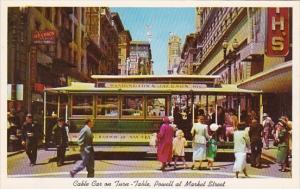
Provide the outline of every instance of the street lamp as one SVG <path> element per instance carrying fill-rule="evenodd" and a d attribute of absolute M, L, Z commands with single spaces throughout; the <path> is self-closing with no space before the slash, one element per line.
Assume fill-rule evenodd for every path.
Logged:
<path fill-rule="evenodd" d="M 238 49 L 239 44 L 237 40 L 238 39 L 234 39 L 233 43 L 232 44 L 233 51 L 230 49 L 227 55 L 227 49 L 229 45 L 228 41 L 225 39 L 222 45 L 223 49 L 224 57 L 225 66 L 226 64 L 228 68 L 228 84 L 231 84 L 231 65 L 234 61 L 235 63 L 237 49 Z M 228 62 L 227 60 L 228 58 Z"/>

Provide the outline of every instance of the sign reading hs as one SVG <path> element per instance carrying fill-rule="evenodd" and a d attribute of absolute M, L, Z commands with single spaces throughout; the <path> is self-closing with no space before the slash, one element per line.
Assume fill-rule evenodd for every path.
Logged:
<path fill-rule="evenodd" d="M 289 50 L 289 8 L 268 8 L 268 20 L 267 33 L 267 37 L 266 54 L 269 56 L 285 56 L 288 54 Z"/>

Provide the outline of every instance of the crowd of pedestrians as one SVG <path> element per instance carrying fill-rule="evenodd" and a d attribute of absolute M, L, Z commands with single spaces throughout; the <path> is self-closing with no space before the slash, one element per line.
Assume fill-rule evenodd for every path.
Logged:
<path fill-rule="evenodd" d="M 262 149 L 268 150 L 270 147 L 270 139 L 273 139 L 273 146 L 277 147 L 277 161 L 280 167 L 279 171 L 285 172 L 290 165 L 289 159 L 292 149 L 292 123 L 287 116 L 281 116 L 275 123 L 267 113 L 263 113 L 263 121 L 260 125 L 258 115 L 253 111 L 248 113 L 242 112 L 239 122 L 234 110 L 224 111 L 223 107 L 218 107 L 216 115 L 212 110 L 210 115 L 206 115 L 201 110 L 197 112 L 196 119 L 189 128 L 189 134 L 187 134 L 187 128 L 183 129 L 182 121 L 179 128 L 175 123 L 178 118 L 168 117 L 163 117 L 163 123 L 157 135 L 157 153 L 158 159 L 161 163 L 161 170 L 164 172 L 173 160 L 175 170 L 180 159 L 183 162 L 184 168 L 188 168 L 185 157 L 185 149 L 188 140 L 192 140 L 193 162 L 190 168 L 199 170 L 206 169 L 213 169 L 219 142 L 233 141 L 235 160 L 233 170 L 237 178 L 242 171 L 247 177 L 246 158 L 250 150 L 251 167 L 262 168 L 261 157 Z M 9 145 L 14 144 L 25 150 L 28 157 L 30 166 L 35 166 L 37 159 L 37 152 L 40 136 L 40 131 L 38 126 L 33 122 L 33 118 L 31 114 L 27 114 L 23 124 L 18 123 L 13 114 L 9 113 L 8 118 L 7 136 Z M 94 177 L 94 161 L 93 138 L 91 129 L 93 126 L 93 120 L 87 119 L 80 133 L 79 139 L 80 153 L 83 161 L 69 172 L 72 177 L 78 172 L 86 167 L 88 172 L 88 177 Z M 58 118 L 52 130 L 53 139 L 57 149 L 57 166 L 62 166 L 64 163 L 66 149 L 68 145 L 68 126 L 63 119 Z M 203 167 L 203 161 L 207 161 L 207 166 Z M 217 115 L 217 123 L 213 123 Z"/>
<path fill-rule="evenodd" d="M 262 168 L 262 163 L 261 158 L 263 147 L 265 151 L 270 149 L 270 140 L 274 141 L 273 146 L 277 148 L 277 161 L 280 167 L 279 171 L 286 171 L 289 166 L 289 158 L 291 155 L 291 137 L 292 123 L 287 116 L 281 116 L 276 123 L 269 117 L 267 113 L 263 113 L 263 120 L 261 125 L 259 122 L 259 118 L 253 110 L 248 113 L 242 112 L 240 120 L 232 109 L 225 111 L 222 107 L 218 107 L 216 115 L 214 112 L 208 116 L 203 113 L 197 116 L 190 130 L 190 134 L 192 143 L 192 150 L 193 152 L 191 169 L 213 169 L 213 164 L 217 154 L 218 144 L 224 142 L 232 141 L 234 146 L 234 154 L 235 158 L 233 171 L 238 179 L 239 173 L 243 172 L 247 178 L 248 177 L 246 165 L 247 154 L 250 154 L 250 162 L 252 167 L 258 168 Z M 172 126 L 171 122 L 172 118 L 164 117 L 163 123 L 157 136 L 157 150 L 158 160 L 162 163 L 161 170 L 165 171 L 167 166 L 169 166 L 174 158 L 174 167 L 176 168 L 179 157 L 183 162 L 184 168 L 188 168 L 184 156 L 184 149 L 187 144 L 185 137 L 185 133 L 181 128 L 184 126 L 176 127 Z M 203 161 L 207 161 L 207 167 L 203 167 Z M 217 123 L 213 123 L 217 115 Z"/>

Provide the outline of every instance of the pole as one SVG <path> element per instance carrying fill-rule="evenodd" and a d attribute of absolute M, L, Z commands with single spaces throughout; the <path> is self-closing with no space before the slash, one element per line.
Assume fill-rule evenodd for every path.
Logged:
<path fill-rule="evenodd" d="M 68 118 L 68 105 L 66 105 L 65 112 L 65 122 L 67 122 Z"/>
<path fill-rule="evenodd" d="M 217 120 L 218 122 L 217 117 L 217 106 L 218 108 L 217 99 L 217 95 L 215 95 L 215 121 L 216 125 L 218 123 Z"/>
<path fill-rule="evenodd" d="M 192 94 L 192 126 L 194 124 L 195 112 L 194 98 L 194 94 Z"/>
<path fill-rule="evenodd" d="M 58 114 L 57 115 L 59 119 L 60 116 L 60 95 L 58 95 L 58 99 L 57 110 Z"/>
<path fill-rule="evenodd" d="M 43 113 L 43 117 L 44 121 L 43 119 L 44 127 L 43 133 L 44 133 L 43 139 L 43 143 L 45 143 L 46 128 L 46 114 L 47 116 L 46 109 L 46 100 L 47 102 L 46 95 L 46 91 L 44 91 L 44 102 L 43 100 L 44 104 L 43 103 L 44 107 L 42 108 L 44 108 Z"/>
<path fill-rule="evenodd" d="M 206 95 L 206 110 L 207 114 L 209 114 L 208 103 L 208 95 Z"/>
<path fill-rule="evenodd" d="M 195 118 L 195 114 L 194 107 L 195 109 L 194 104 L 193 102 L 192 109 L 192 124 L 194 124 L 195 120 L 194 122 Z"/>
<path fill-rule="evenodd" d="M 260 101 L 259 99 L 260 107 L 260 124 L 262 124 L 263 120 L 263 98 L 261 93 L 260 96 Z"/>
<path fill-rule="evenodd" d="M 241 112 L 241 107 L 239 102 L 238 107 L 238 122 L 240 122 Z"/>

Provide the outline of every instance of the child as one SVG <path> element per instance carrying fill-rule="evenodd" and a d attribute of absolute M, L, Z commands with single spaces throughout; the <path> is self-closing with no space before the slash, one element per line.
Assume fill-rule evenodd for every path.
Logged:
<path fill-rule="evenodd" d="M 208 144 L 207 153 L 208 167 L 211 171 L 212 169 L 214 160 L 216 156 L 217 152 L 217 142 L 215 138 L 216 136 L 215 137 L 215 133 L 216 132 L 212 131 L 212 135 L 210 139 L 209 139 L 207 143 Z"/>
<path fill-rule="evenodd" d="M 176 170 L 176 164 L 179 157 L 182 160 L 184 164 L 184 168 L 187 168 L 187 165 L 185 159 L 184 147 L 186 146 L 187 142 L 185 138 L 184 139 L 184 134 L 182 130 L 177 130 L 176 132 L 176 136 L 173 140 L 173 147 L 174 163 L 174 167 Z"/>

